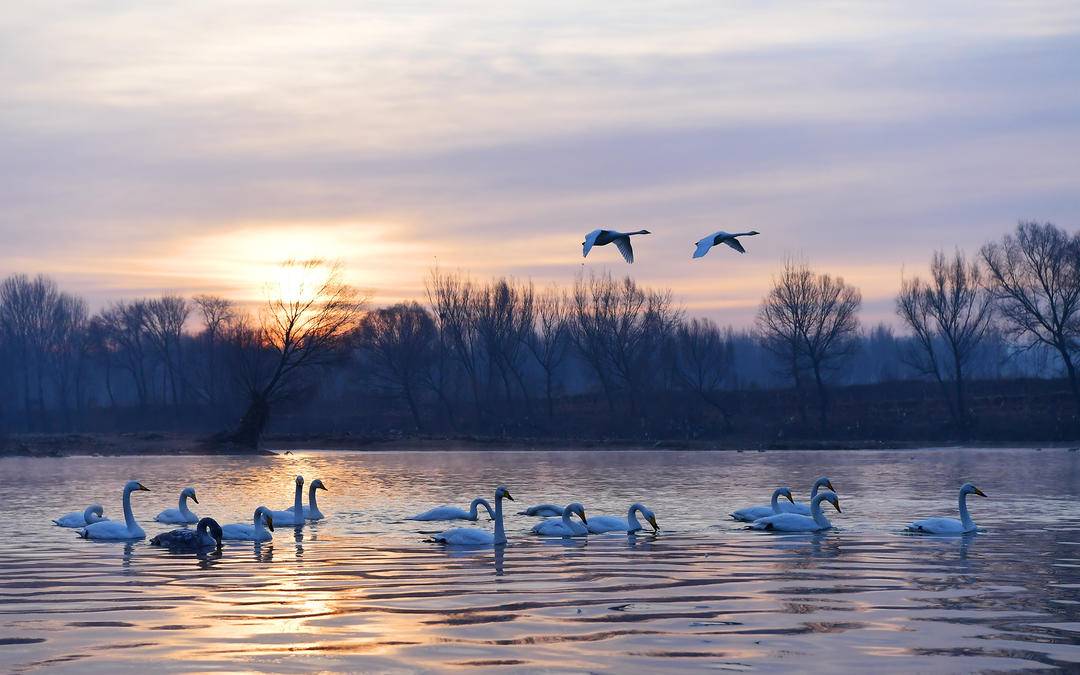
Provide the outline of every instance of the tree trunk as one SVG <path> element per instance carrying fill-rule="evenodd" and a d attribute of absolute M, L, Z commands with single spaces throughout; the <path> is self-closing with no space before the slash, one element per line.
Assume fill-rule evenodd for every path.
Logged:
<path fill-rule="evenodd" d="M 262 393 L 257 393 L 252 395 L 249 405 L 241 420 L 237 429 L 226 438 L 231 442 L 254 449 L 258 449 L 260 444 L 263 433 L 269 420 L 269 403 Z"/>
<path fill-rule="evenodd" d="M 827 429 L 827 417 L 828 403 L 826 389 L 821 374 L 819 363 L 815 361 L 813 365 L 813 369 L 817 390 L 819 402 L 819 421 L 822 433 Z"/>

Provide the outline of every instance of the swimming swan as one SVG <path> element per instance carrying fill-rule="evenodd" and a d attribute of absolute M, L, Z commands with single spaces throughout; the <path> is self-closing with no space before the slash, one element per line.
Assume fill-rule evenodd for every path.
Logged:
<path fill-rule="evenodd" d="M 273 518 L 269 509 L 264 506 L 259 506 L 254 512 L 252 524 L 241 523 L 227 524 L 221 527 L 223 540 L 266 542 L 271 541 L 274 528 Z"/>
<path fill-rule="evenodd" d="M 92 504 L 86 508 L 83 512 L 72 512 L 56 518 L 52 522 L 60 527 L 71 528 L 79 528 L 97 522 L 108 520 L 103 514 L 103 507 L 98 504 Z"/>
<path fill-rule="evenodd" d="M 406 518 L 406 520 L 423 521 L 450 520 L 461 520 L 478 521 L 478 507 L 483 506 L 487 511 L 491 520 L 495 520 L 495 514 L 489 502 L 483 498 L 476 498 L 471 503 L 468 511 L 455 507 L 445 505 L 434 508 L 422 513 Z"/>
<path fill-rule="evenodd" d="M 504 526 L 502 501 L 504 497 L 508 500 L 515 501 L 506 486 L 499 486 L 495 492 L 495 519 L 494 534 L 475 528 L 453 528 L 433 536 L 429 541 L 454 546 L 468 546 L 475 547 L 498 546 L 507 544 Z"/>
<path fill-rule="evenodd" d="M 87 539 L 108 540 L 129 540 L 145 538 L 145 532 L 137 523 L 132 512 L 131 501 L 131 492 L 136 491 L 150 491 L 139 482 L 132 480 L 125 484 L 123 492 L 123 511 L 125 519 L 123 523 L 117 521 L 103 520 L 86 526 L 78 531 L 79 536 Z"/>
<path fill-rule="evenodd" d="M 694 259 L 704 257 L 714 245 L 725 244 L 737 251 L 741 253 L 746 253 L 744 248 L 737 238 L 741 236 L 752 236 L 760 234 L 756 231 L 751 231 L 736 233 L 729 233 L 722 231 L 718 231 L 694 243 L 697 248 L 692 256 Z"/>
<path fill-rule="evenodd" d="M 321 520 L 325 517 L 318 507 L 316 497 L 316 491 L 320 489 L 328 491 L 321 479 L 316 479 L 310 484 L 308 498 L 309 504 L 304 509 L 304 515 L 306 520 Z M 296 506 L 289 507 L 287 511 L 295 511 Z"/>
<path fill-rule="evenodd" d="M 304 478 L 298 474 L 295 479 L 295 484 L 294 503 L 292 508 L 278 511 L 271 511 L 271 516 L 277 526 L 300 526 L 304 525 L 305 521 L 302 499 Z"/>
<path fill-rule="evenodd" d="M 178 508 L 172 508 L 164 510 L 155 517 L 155 521 L 167 524 L 193 524 L 199 521 L 199 517 L 188 508 L 187 501 L 189 498 L 197 504 L 199 503 L 193 487 L 186 487 L 180 492 L 179 499 L 179 504 Z"/>
<path fill-rule="evenodd" d="M 748 528 L 759 530 L 766 530 L 786 532 L 811 532 L 831 529 L 832 525 L 822 512 L 821 507 L 821 501 L 828 501 L 833 505 L 837 512 L 841 512 L 838 496 L 831 492 L 822 492 L 813 499 L 811 506 L 812 517 L 791 513 L 782 513 L 769 516 L 754 521 Z"/>
<path fill-rule="evenodd" d="M 779 502 L 779 497 L 785 497 L 789 502 L 793 504 L 793 497 L 790 489 L 786 487 L 779 487 L 772 493 L 770 505 L 762 505 L 744 508 L 737 510 L 730 514 L 735 521 L 752 522 L 758 519 L 786 512 L 782 508 Z"/>
<path fill-rule="evenodd" d="M 559 506 L 552 504 L 541 504 L 526 508 L 526 509 L 517 513 L 520 515 L 546 517 L 558 517 L 563 515 L 564 507 Z"/>
<path fill-rule="evenodd" d="M 159 534 L 149 540 L 151 545 L 164 547 L 176 552 L 195 552 L 211 548 L 220 550 L 223 535 L 221 526 L 212 518 L 205 517 L 199 520 L 196 529 L 180 528 Z"/>
<path fill-rule="evenodd" d="M 787 512 L 810 516 L 811 513 L 809 504 L 795 503 L 786 504 L 781 502 L 780 507 L 782 512 Z M 837 490 L 833 486 L 829 478 L 824 476 L 818 478 L 813 485 L 810 496 L 810 501 L 814 500 L 822 486 L 832 492 L 837 493 Z"/>
<path fill-rule="evenodd" d="M 959 506 L 960 520 L 944 517 L 933 517 L 912 522 L 904 529 L 909 532 L 936 534 L 963 534 L 977 531 L 977 527 L 970 515 L 967 508 L 966 499 L 967 495 L 972 493 L 982 497 L 987 497 L 984 493 L 972 483 L 964 483 L 959 492 Z"/>
<path fill-rule="evenodd" d="M 636 513 L 641 513 L 652 527 L 655 533 L 659 530 L 655 515 L 649 508 L 640 503 L 634 503 L 629 508 L 626 518 L 622 518 L 615 516 L 595 516 L 588 520 L 587 527 L 589 533 L 598 534 L 616 531 L 621 531 L 630 534 L 640 531 L 644 528 L 636 517 Z"/>
<path fill-rule="evenodd" d="M 548 519 L 533 526 L 531 532 L 542 536 L 565 537 L 585 536 L 589 534 L 588 523 L 583 506 L 579 503 L 572 503 L 565 507 L 562 517 L 558 519 Z M 570 516 L 576 514 L 583 521 L 579 523 L 570 520 Z"/>
<path fill-rule="evenodd" d="M 631 244 L 630 237 L 634 235 L 652 234 L 646 229 L 626 233 L 613 230 L 597 229 L 587 234 L 582 244 L 583 248 L 583 257 L 587 257 L 593 246 L 602 246 L 614 242 L 627 263 L 634 263 L 634 254 Z"/>

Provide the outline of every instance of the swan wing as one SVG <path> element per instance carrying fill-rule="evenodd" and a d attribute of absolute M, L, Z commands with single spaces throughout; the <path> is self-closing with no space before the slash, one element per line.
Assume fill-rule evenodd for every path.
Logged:
<path fill-rule="evenodd" d="M 193 514 L 187 517 L 176 508 L 171 508 L 163 511 L 155 517 L 155 521 L 167 524 L 193 524 L 198 522 L 198 517 Z"/>
<path fill-rule="evenodd" d="M 587 257 L 587 256 L 591 249 L 595 244 L 596 240 L 604 230 L 601 229 L 597 229 L 587 234 L 583 242 L 583 257 Z"/>
<path fill-rule="evenodd" d="M 714 234 L 698 242 L 697 243 L 697 247 L 692 257 L 695 259 L 703 257 L 707 254 L 713 245 Z"/>
<path fill-rule="evenodd" d="M 790 503 L 783 501 L 779 503 L 780 507 L 783 512 L 807 516 L 811 515 L 810 507 L 808 505 L 800 503 Z"/>
<path fill-rule="evenodd" d="M 934 534 L 961 534 L 966 531 L 961 521 L 957 519 L 944 517 L 933 517 L 912 522 L 905 529 L 910 532 L 916 532 Z"/>
<path fill-rule="evenodd" d="M 629 236 L 625 235 L 614 240 L 614 242 L 627 263 L 633 264 L 634 260 L 634 254 Z"/>
<path fill-rule="evenodd" d="M 771 505 L 757 506 L 743 508 L 731 513 L 732 518 L 737 521 L 746 522 L 750 522 L 773 515 L 773 511 Z"/>
<path fill-rule="evenodd" d="M 112 540 L 122 540 L 141 539 L 145 537 L 143 530 L 137 526 L 131 530 L 127 528 L 126 523 L 115 521 L 101 521 L 88 525 L 77 532 L 81 537 L 89 539 Z"/>
<path fill-rule="evenodd" d="M 614 516 L 594 516 L 589 519 L 587 529 L 589 533 L 599 534 L 616 531 L 625 532 L 629 530 L 629 525 L 627 519 Z"/>
<path fill-rule="evenodd" d="M 426 521 L 439 520 L 469 519 L 469 513 L 457 507 L 445 506 L 440 506 L 419 514 L 406 518 L 406 520 Z"/>
<path fill-rule="evenodd" d="M 432 536 L 432 541 L 453 546 L 489 546 L 494 544 L 494 536 L 487 531 L 474 528 L 453 528 Z"/>
<path fill-rule="evenodd" d="M 755 520 L 749 527 L 756 530 L 767 530 L 791 532 L 802 532 L 815 531 L 822 529 L 812 518 L 791 513 L 782 513 Z"/>
<path fill-rule="evenodd" d="M 275 526 L 294 526 L 303 525 L 305 521 L 303 515 L 298 516 L 292 511 L 285 510 L 281 511 L 271 511 L 270 514 Z"/>
<path fill-rule="evenodd" d="M 741 253 L 746 253 L 745 249 L 741 243 L 737 239 L 733 237 L 729 237 L 724 239 L 723 238 L 723 243 L 727 245 L 737 251 Z"/>

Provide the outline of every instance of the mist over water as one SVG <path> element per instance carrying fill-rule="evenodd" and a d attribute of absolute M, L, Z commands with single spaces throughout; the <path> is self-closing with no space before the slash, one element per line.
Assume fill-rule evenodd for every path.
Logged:
<path fill-rule="evenodd" d="M 947 450 L 791 452 L 299 452 L 289 457 L 0 458 L 0 495 L 9 539 L 0 550 L 0 670 L 12 672 L 216 671 L 415 670 L 488 668 L 506 670 L 786 670 L 845 668 L 865 673 L 1080 668 L 1080 453 L 1066 450 Z M 329 490 L 318 497 L 327 519 L 301 531 L 278 527 L 273 544 L 227 542 L 220 557 L 171 554 L 146 544 L 84 542 L 49 519 L 99 501 L 110 518 L 121 518 L 120 489 L 126 479 L 139 479 L 153 492 L 135 494 L 133 510 L 149 536 L 170 528 L 152 521 L 189 484 L 199 492 L 195 512 L 225 522 L 249 522 L 255 506 L 290 506 L 294 475 L 323 479 Z M 726 516 L 734 508 L 766 502 L 773 487 L 788 484 L 802 502 L 816 476 L 828 474 L 839 491 L 843 514 L 828 513 L 837 530 L 819 535 L 778 535 L 747 531 Z M 490 497 L 499 482 L 508 485 L 517 501 L 508 505 L 506 550 L 450 551 L 421 540 L 448 525 L 402 520 L 439 503 L 465 507 L 474 496 Z M 623 515 L 631 501 L 643 501 L 656 512 L 661 529 L 658 536 L 594 535 L 577 541 L 546 540 L 527 534 L 536 519 L 513 514 L 531 503 L 576 501 L 591 515 Z M 956 514 L 956 490 L 965 479 L 975 481 L 990 497 L 968 501 L 982 534 L 957 539 L 901 535 L 903 525 L 918 517 Z"/>

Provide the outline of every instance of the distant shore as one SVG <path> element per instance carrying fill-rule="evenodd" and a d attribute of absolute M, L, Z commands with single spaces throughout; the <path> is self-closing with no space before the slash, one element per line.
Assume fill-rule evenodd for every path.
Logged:
<path fill-rule="evenodd" d="M 656 440 L 513 438 L 469 436 L 371 436 L 347 434 L 271 434 L 259 450 L 212 442 L 206 435 L 165 432 L 20 434 L 0 437 L 0 456 L 59 457 L 87 455 L 127 456 L 175 454 L 190 455 L 274 455 L 297 450 L 332 450 L 369 452 L 477 450 L 481 449 L 532 450 L 585 449 L 592 451 L 617 450 L 688 450 L 745 452 L 799 450 L 824 451 L 905 449 L 961 447 L 1076 448 L 1080 443 L 1048 442 L 1044 443 L 1026 442 L 944 441 L 820 440 L 809 439 L 765 442 L 742 439 L 718 440 Z"/>

